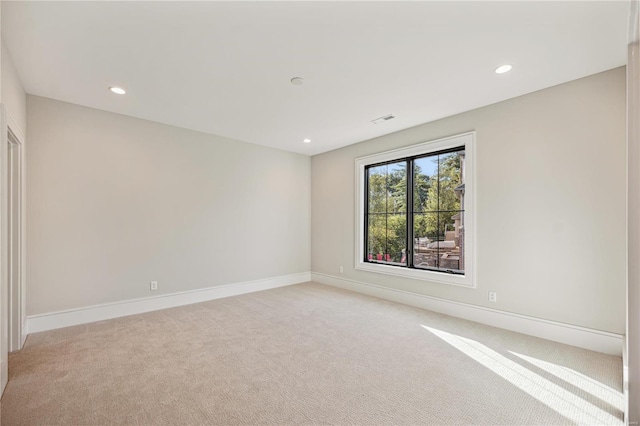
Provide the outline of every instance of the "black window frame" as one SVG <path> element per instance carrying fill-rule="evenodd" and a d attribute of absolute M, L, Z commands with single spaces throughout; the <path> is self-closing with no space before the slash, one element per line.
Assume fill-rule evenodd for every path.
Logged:
<path fill-rule="evenodd" d="M 414 182 L 415 160 L 437 156 L 455 152 L 466 152 L 466 145 L 459 145 L 461 146 L 452 147 L 411 156 L 398 158 L 381 162 L 364 165 L 364 195 L 366 198 L 364 204 L 364 225 L 363 240 L 364 244 L 363 257 L 362 262 L 367 263 L 402 268 L 464 276 L 466 271 L 441 268 L 423 267 L 415 268 L 414 261 L 414 217 L 416 213 L 414 210 Z M 400 265 L 384 261 L 379 261 L 368 258 L 369 219 L 369 169 L 391 164 L 401 163 L 405 161 L 405 166 L 407 173 L 406 179 L 407 183 L 406 192 L 406 224 L 405 247 L 406 258 L 405 259 L 405 265 Z M 460 213 L 464 214 L 465 210 L 461 205 Z M 438 214 L 445 210 L 437 210 Z M 440 195 L 440 191 L 438 191 L 438 198 Z M 467 248 L 463 246 L 463 251 Z M 440 180 L 438 177 L 438 186 Z"/>

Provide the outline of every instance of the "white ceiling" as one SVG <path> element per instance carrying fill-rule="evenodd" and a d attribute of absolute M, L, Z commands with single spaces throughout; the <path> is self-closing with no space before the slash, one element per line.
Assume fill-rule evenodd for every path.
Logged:
<path fill-rule="evenodd" d="M 2 33 L 25 88 L 28 93 L 310 155 L 317 154 L 626 64 L 628 1 L 586 2 L 119 2 L 2 2 Z M 509 74 L 497 75 L 492 71 L 505 62 L 515 66 Z M 124 97 L 111 94 L 106 88 L 118 84 L 129 91 Z M 390 113 L 397 118 L 376 126 L 369 121 Z M 291 85 L 291 77 L 304 77 L 304 86 Z M 312 144 L 302 144 L 303 138 L 312 138 Z"/>

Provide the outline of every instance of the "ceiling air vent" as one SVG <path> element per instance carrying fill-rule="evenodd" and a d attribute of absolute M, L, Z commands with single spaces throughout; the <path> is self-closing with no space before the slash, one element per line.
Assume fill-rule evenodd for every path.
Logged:
<path fill-rule="evenodd" d="M 386 121 L 388 121 L 396 117 L 392 114 L 388 114 L 388 115 L 375 119 L 371 121 L 374 124 L 380 124 Z"/>

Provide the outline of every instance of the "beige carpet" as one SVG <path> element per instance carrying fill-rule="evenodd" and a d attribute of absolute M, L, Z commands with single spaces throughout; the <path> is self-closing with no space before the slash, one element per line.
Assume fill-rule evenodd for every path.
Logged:
<path fill-rule="evenodd" d="M 157 425 L 222 424 L 424 424 L 621 424 L 621 359 L 506 331 L 325 286 L 309 283 L 172 309 L 30 335 L 23 351 L 10 355 L 10 380 L 1 404 L 2 425 L 88 424 Z"/>

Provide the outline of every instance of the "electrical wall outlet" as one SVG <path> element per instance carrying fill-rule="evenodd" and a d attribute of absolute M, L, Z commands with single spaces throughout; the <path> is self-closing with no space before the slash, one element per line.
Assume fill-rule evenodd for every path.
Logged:
<path fill-rule="evenodd" d="M 490 302 L 497 302 L 497 293 L 495 292 L 490 291 L 488 294 L 488 298 Z"/>
<path fill-rule="evenodd" d="M 340 266 L 339 268 L 339 272 L 342 273 L 344 272 L 343 266 Z"/>
<path fill-rule="evenodd" d="M 150 284 L 150 291 L 156 291 L 158 288 L 158 282 L 156 281 L 151 281 Z"/>

